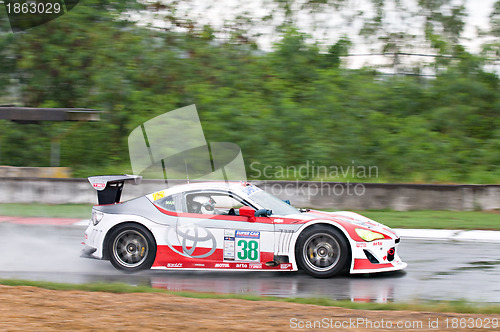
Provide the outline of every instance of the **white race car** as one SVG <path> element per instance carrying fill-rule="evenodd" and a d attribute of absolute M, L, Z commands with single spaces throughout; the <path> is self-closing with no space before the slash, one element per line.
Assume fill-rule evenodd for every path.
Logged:
<path fill-rule="evenodd" d="M 98 190 L 99 205 L 93 207 L 91 222 L 85 233 L 85 246 L 83 253 L 85 257 L 110 260 L 117 269 L 131 272 L 144 269 L 233 270 L 258 270 L 295 271 L 302 269 L 314 277 L 325 278 L 345 272 L 356 273 L 370 273 L 401 270 L 407 266 L 399 257 L 396 251 L 400 238 L 388 227 L 353 212 L 327 212 L 298 209 L 253 185 L 246 182 L 204 182 L 178 185 L 124 202 L 119 202 L 124 182 L 128 180 L 139 182 L 141 178 L 137 176 L 102 176 L 88 178 L 94 188 Z"/>

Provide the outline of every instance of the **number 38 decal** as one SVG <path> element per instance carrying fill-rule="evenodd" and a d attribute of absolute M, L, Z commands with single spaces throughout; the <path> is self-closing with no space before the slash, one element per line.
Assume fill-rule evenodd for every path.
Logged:
<path fill-rule="evenodd" d="M 235 231 L 236 253 L 236 260 L 241 261 L 247 261 L 260 262 L 260 247 L 259 249 L 260 232 L 256 231 Z"/>
<path fill-rule="evenodd" d="M 254 240 L 250 240 L 242 239 L 238 241 L 237 246 L 237 259 L 244 261 L 242 260 L 258 261 L 259 259 L 259 245 L 258 241 Z"/>

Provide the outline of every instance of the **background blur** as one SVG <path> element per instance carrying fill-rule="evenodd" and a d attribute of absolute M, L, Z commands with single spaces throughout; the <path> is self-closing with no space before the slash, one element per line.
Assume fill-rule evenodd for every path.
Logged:
<path fill-rule="evenodd" d="M 154 116 L 191 104 L 196 104 L 207 142 L 233 142 L 241 147 L 250 179 L 258 177 L 264 167 L 298 167 L 308 164 L 344 167 L 357 165 L 378 167 L 377 176 L 361 180 L 379 182 L 500 183 L 500 1 L 402 0 L 264 0 L 251 4 L 240 0 L 221 2 L 180 1 L 86 0 L 58 19 L 20 33 L 12 33 L 4 9 L 0 5 L 0 104 L 33 107 L 82 107 L 104 111 L 100 122 L 20 124 L 0 119 L 0 165 L 21 166 L 51 166 L 51 140 L 61 140 L 60 166 L 71 167 L 73 177 L 107 174 L 131 173 L 126 139 L 133 129 Z M 331 176 L 333 181 L 349 180 L 354 176 L 348 174 L 340 178 Z M 305 171 L 305 179 L 314 180 L 315 174 Z M 475 6 L 482 8 L 481 15 L 473 11 Z"/>

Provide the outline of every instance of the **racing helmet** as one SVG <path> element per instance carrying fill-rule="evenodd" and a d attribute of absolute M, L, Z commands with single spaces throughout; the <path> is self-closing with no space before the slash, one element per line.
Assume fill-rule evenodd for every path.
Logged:
<path fill-rule="evenodd" d="M 215 207 L 215 203 L 216 203 L 211 197 L 207 196 L 198 195 L 193 198 L 191 202 L 191 207 L 194 213 L 210 214 L 214 214 Z"/>

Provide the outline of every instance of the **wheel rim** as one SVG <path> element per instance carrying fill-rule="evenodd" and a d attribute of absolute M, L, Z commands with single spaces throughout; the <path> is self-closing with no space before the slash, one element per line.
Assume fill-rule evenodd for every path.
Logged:
<path fill-rule="evenodd" d="M 136 267 L 142 264 L 146 259 L 149 250 L 148 243 L 144 235 L 137 231 L 133 230 L 125 230 L 116 237 L 113 243 L 113 255 L 116 261 L 121 265 L 130 268 Z"/>
<path fill-rule="evenodd" d="M 320 272 L 329 270 L 336 266 L 340 259 L 341 251 L 338 241 L 332 236 L 326 233 L 321 233 L 317 234 L 314 234 L 309 237 L 305 243 L 303 249 L 303 257 L 305 262 L 312 270 Z"/>

